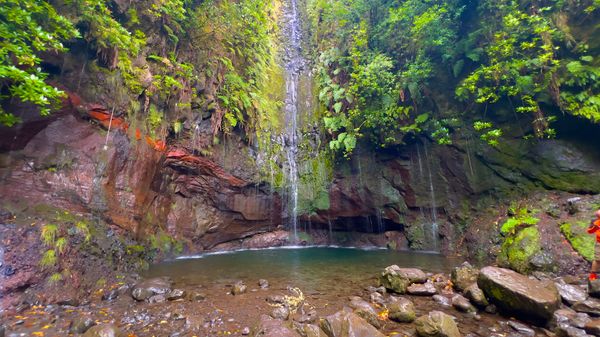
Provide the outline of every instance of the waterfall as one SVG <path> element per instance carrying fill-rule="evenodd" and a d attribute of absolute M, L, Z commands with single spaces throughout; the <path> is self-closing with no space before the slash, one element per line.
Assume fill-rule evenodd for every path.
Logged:
<path fill-rule="evenodd" d="M 298 242 L 298 162 L 298 141 L 299 137 L 298 126 L 298 101 L 299 79 L 301 74 L 305 67 L 306 61 L 303 57 L 301 52 L 302 32 L 300 19 L 297 6 L 297 0 L 289 0 L 284 7 L 285 22 L 284 23 L 284 37 L 285 45 L 284 50 L 285 54 L 284 59 L 286 94 L 284 109 L 285 121 L 286 125 L 283 136 L 283 144 L 285 155 L 285 159 L 284 170 L 289 188 L 287 204 L 287 214 L 290 218 L 288 225 L 289 229 L 293 234 L 291 241 Z"/>
<path fill-rule="evenodd" d="M 436 204 L 435 191 L 432 176 L 431 169 L 431 165 L 426 145 L 424 145 L 425 156 L 426 162 L 426 167 L 428 172 L 429 186 L 430 194 L 431 216 L 432 223 L 431 224 L 431 233 L 432 239 L 433 249 L 437 251 L 438 249 L 438 232 L 437 215 L 436 211 L 437 207 Z"/>

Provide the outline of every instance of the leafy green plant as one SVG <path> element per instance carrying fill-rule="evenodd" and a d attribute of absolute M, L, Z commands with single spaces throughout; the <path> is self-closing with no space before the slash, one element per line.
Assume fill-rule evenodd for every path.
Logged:
<path fill-rule="evenodd" d="M 517 208 L 513 216 L 509 217 L 501 227 L 501 231 L 504 235 L 513 234 L 517 231 L 522 227 L 532 226 L 539 222 L 539 218 L 537 218 L 526 208 Z"/>

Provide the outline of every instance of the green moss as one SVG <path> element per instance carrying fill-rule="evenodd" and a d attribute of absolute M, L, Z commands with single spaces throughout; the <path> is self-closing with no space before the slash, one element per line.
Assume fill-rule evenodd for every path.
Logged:
<path fill-rule="evenodd" d="M 527 208 L 520 208 L 514 210 L 514 216 L 511 217 L 502 225 L 501 230 L 502 233 L 505 234 L 513 233 L 520 226 L 534 225 L 538 223 L 539 219 L 534 217 L 531 213 Z"/>
<path fill-rule="evenodd" d="M 531 271 L 530 261 L 533 256 L 540 251 L 541 248 L 538 228 L 535 226 L 524 228 L 517 232 L 506 237 L 501 249 L 498 259 L 499 264 L 521 273 L 526 273 Z"/>
<path fill-rule="evenodd" d="M 591 235 L 586 232 L 587 224 L 584 222 L 578 222 L 574 224 L 565 223 L 560 226 L 560 229 L 563 234 L 570 243 L 574 250 L 575 250 L 587 260 L 589 261 L 593 261 L 594 255 L 595 235 Z"/>

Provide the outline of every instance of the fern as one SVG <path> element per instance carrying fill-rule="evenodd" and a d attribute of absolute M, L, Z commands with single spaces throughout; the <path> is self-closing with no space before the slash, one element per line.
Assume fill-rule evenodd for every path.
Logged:
<path fill-rule="evenodd" d="M 55 245 L 56 251 L 60 254 L 64 253 L 68 243 L 68 241 L 65 237 L 61 237 L 56 240 Z"/>
<path fill-rule="evenodd" d="M 63 277 L 61 273 L 54 273 L 49 277 L 48 282 L 51 284 L 55 284 L 59 282 L 63 279 Z"/>
<path fill-rule="evenodd" d="M 41 233 L 41 238 L 45 245 L 47 246 L 51 246 L 55 242 L 57 233 L 58 233 L 58 226 L 54 224 L 47 224 L 43 226 Z"/>
<path fill-rule="evenodd" d="M 50 267 L 55 265 L 57 261 L 56 253 L 55 250 L 51 249 L 45 252 L 40 261 L 40 265 L 43 267 Z"/>

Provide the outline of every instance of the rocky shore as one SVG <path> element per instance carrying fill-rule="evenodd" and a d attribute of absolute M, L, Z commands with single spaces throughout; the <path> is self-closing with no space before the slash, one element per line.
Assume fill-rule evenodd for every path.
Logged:
<path fill-rule="evenodd" d="M 415 336 L 424 337 L 502 337 L 565 336 L 569 337 L 600 336 L 600 300 L 594 297 L 598 295 L 598 284 L 575 277 L 553 277 L 540 273 L 529 277 L 507 269 L 491 266 L 478 269 L 465 262 L 447 274 L 427 273 L 420 269 L 389 266 L 363 284 L 350 287 L 342 280 L 337 283 L 336 293 L 306 292 L 292 285 L 270 284 L 269 280 L 239 280 L 223 286 L 214 284 L 175 283 L 166 276 L 112 284 L 91 295 L 89 301 L 44 305 L 26 302 L 4 313 L 0 336 L 64 336 L 69 335 L 90 337 L 133 336 L 182 336 L 343 337 Z"/>

